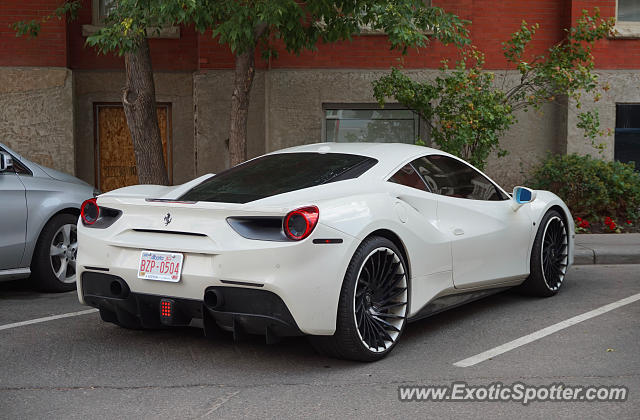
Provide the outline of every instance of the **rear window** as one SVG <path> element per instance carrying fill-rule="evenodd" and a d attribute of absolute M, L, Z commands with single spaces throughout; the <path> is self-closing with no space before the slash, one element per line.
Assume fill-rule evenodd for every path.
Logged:
<path fill-rule="evenodd" d="M 275 195 L 337 181 L 357 178 L 377 163 L 376 159 L 359 155 L 332 153 L 283 153 L 260 157 L 222 172 L 208 179 L 182 195 L 178 200 L 191 201 L 200 201 L 234 203 L 245 203 Z"/>

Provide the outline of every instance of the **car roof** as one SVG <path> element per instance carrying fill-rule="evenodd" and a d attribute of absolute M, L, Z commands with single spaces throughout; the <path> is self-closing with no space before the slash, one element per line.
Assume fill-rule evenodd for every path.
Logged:
<path fill-rule="evenodd" d="M 317 143 L 293 147 L 276 151 L 271 154 L 288 153 L 338 153 L 351 154 L 369 157 L 376 159 L 379 163 L 370 170 L 365 173 L 364 177 L 370 177 L 383 178 L 389 176 L 402 165 L 424 155 L 431 154 L 451 155 L 440 150 L 427 147 L 402 143 L 333 143 L 327 142 L 325 143 Z"/>
<path fill-rule="evenodd" d="M 425 155 L 444 155 L 463 162 L 472 167 L 469 163 L 449 153 L 436 149 L 424 146 L 402 143 L 370 143 L 362 142 L 346 143 L 324 142 L 292 147 L 272 152 L 271 154 L 304 152 L 311 153 L 341 153 L 365 156 L 377 159 L 380 162 L 364 174 L 363 177 L 373 177 L 381 179 L 385 179 L 390 176 L 403 165 Z M 493 183 L 500 189 L 507 194 L 503 188 L 482 171 L 474 168 Z"/>
<path fill-rule="evenodd" d="M 381 160 L 385 159 L 396 160 L 401 160 L 416 155 L 421 155 L 433 153 L 438 154 L 444 154 L 439 150 L 427 147 L 403 143 L 367 143 L 363 142 L 345 143 L 325 142 L 292 147 L 280 150 L 274 153 L 311 152 L 322 153 L 339 153 L 354 154 L 371 157 Z"/>

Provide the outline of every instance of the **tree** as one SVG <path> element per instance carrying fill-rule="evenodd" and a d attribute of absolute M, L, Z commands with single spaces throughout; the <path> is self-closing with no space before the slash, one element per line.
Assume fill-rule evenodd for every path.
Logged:
<path fill-rule="evenodd" d="M 164 0 L 118 0 L 106 20 L 103 28 L 87 39 L 87 44 L 96 47 L 100 53 L 114 52 L 120 56 L 124 55 L 126 78 L 126 85 L 123 90 L 122 101 L 133 144 L 139 182 L 143 184 L 153 184 L 168 185 L 168 180 L 157 116 L 154 81 L 149 46 L 147 36 L 148 32 L 159 29 L 163 24 L 170 23 L 178 19 L 180 15 L 172 15 L 163 9 Z M 16 22 L 11 25 L 18 36 L 27 35 L 34 37 L 38 36 L 42 24 L 53 18 L 61 19 L 67 17 L 71 20 L 75 19 L 81 4 L 79 0 L 66 0 L 50 14 L 38 20 L 22 21 Z M 172 12 L 177 12 L 173 7 Z"/>
<path fill-rule="evenodd" d="M 600 97 L 599 88 L 607 90 L 608 86 L 599 86 L 597 75 L 593 72 L 594 66 L 592 48 L 596 41 L 608 37 L 613 31 L 614 19 L 602 19 L 596 8 L 592 17 L 585 9 L 574 27 L 566 30 L 566 38 L 561 42 L 549 48 L 544 55 L 527 57 L 527 50 L 539 25 L 529 25 L 523 21 L 519 30 L 503 43 L 504 57 L 517 68 L 520 77 L 517 83 L 509 85 L 506 72 L 499 82 L 495 73 L 483 69 L 484 55 L 474 47 L 464 47 L 461 52 L 461 58 L 453 69 L 449 69 L 445 60 L 438 77 L 431 81 L 419 82 L 413 80 L 397 69 L 373 83 L 374 95 L 381 105 L 390 97 L 418 113 L 430 126 L 432 140 L 442 149 L 465 159 L 482 170 L 491 151 L 497 151 L 498 156 L 504 156 L 506 151 L 500 148 L 500 138 L 516 121 L 516 111 L 539 110 L 543 104 L 554 101 L 561 96 L 574 99 L 579 110 L 584 92 L 591 93 L 596 102 Z M 583 129 L 586 137 L 590 138 L 596 147 L 595 138 L 601 133 L 597 111 L 578 113 L 578 127 Z"/>
<path fill-rule="evenodd" d="M 87 38 L 87 44 L 96 47 L 99 53 L 108 53 L 113 52 L 124 57 L 125 62 L 126 84 L 122 92 L 122 101 L 133 144 L 139 183 L 165 185 L 169 183 L 163 152 L 162 141 L 158 124 L 155 90 L 148 35 L 154 31 L 159 31 L 162 25 L 173 23 L 177 18 L 163 8 L 165 2 L 161 0 L 117 0 L 106 19 L 104 27 Z"/>
<path fill-rule="evenodd" d="M 198 2 L 189 2 L 188 13 L 182 22 L 192 22 L 201 31 L 211 28 L 213 37 L 218 38 L 220 43 L 228 45 L 235 56 L 235 64 L 229 136 L 229 147 L 231 166 L 246 160 L 247 119 L 250 93 L 255 73 L 255 54 L 259 50 L 264 58 L 277 56 L 277 46 L 283 46 L 288 52 L 297 53 L 305 49 L 314 50 L 318 42 L 332 42 L 349 39 L 360 33 L 362 26 L 383 31 L 387 34 L 391 48 L 398 48 L 404 55 L 410 47 L 422 47 L 427 43 L 430 35 L 445 43 L 463 45 L 468 42 L 466 22 L 436 7 L 426 7 L 424 0 L 348 0 L 337 3 L 324 0 L 308 0 L 304 2 L 296 0 L 262 0 L 232 1 L 203 0 Z"/>
<path fill-rule="evenodd" d="M 247 119 L 250 93 L 255 73 L 255 57 L 258 50 L 265 58 L 277 56 L 277 46 L 283 46 L 289 52 L 298 53 L 305 49 L 315 49 L 318 42 L 332 42 L 349 39 L 364 27 L 386 32 L 391 47 L 406 53 L 410 47 L 424 47 L 432 35 L 444 43 L 454 43 L 460 46 L 468 43 L 467 22 L 436 7 L 426 7 L 423 0 L 346 0 L 338 3 L 322 0 L 209 0 L 117 0 L 102 29 L 87 39 L 87 44 L 96 47 L 100 53 L 114 52 L 125 57 L 127 84 L 123 92 L 123 103 L 133 142 L 140 183 L 167 184 L 167 179 L 157 121 L 151 63 L 146 35 L 164 25 L 192 24 L 200 31 L 210 30 L 220 43 L 228 45 L 235 55 L 235 66 L 229 136 L 230 161 L 232 166 L 246 160 Z M 23 30 L 40 25 L 22 22 Z M 69 0 L 62 4 L 78 4 L 77 0 Z"/>

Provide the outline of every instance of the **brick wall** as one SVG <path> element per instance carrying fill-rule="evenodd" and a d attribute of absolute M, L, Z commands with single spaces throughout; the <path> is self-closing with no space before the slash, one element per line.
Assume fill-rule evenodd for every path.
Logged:
<path fill-rule="evenodd" d="M 532 53 L 542 53 L 545 49 L 561 40 L 563 35 L 562 29 L 569 24 L 571 13 L 571 0 L 515 0 L 507 2 L 502 1 L 460 0 L 437 0 L 432 3 L 465 19 L 472 20 L 471 33 L 474 44 L 486 53 L 487 61 L 487 68 L 506 68 L 507 64 L 502 54 L 501 43 L 509 38 L 510 34 L 518 29 L 523 19 L 530 23 L 540 22 L 541 26 L 533 44 Z M 411 51 L 407 56 L 403 57 L 396 51 L 389 51 L 389 45 L 385 35 L 367 35 L 354 37 L 352 41 L 346 41 L 329 44 L 319 44 L 316 52 L 304 51 L 298 56 L 289 54 L 280 46 L 279 51 L 279 58 L 270 63 L 271 68 L 365 68 L 369 69 L 384 68 L 401 63 L 406 68 L 438 68 L 442 58 L 456 59 L 455 48 L 444 46 L 435 40 L 425 48 Z M 209 36 L 200 36 L 199 41 L 199 60 L 201 69 L 233 68 L 232 57 L 228 48 L 219 45 L 217 41 Z M 256 59 L 259 67 L 266 67 L 264 62 L 257 54 Z"/>
<path fill-rule="evenodd" d="M 582 9 L 600 8 L 604 16 L 615 16 L 615 0 L 513 0 L 509 1 L 489 0 L 434 0 L 434 4 L 473 22 L 471 32 L 473 41 L 487 56 L 487 68 L 498 69 L 509 67 L 502 56 L 501 43 L 518 28 L 522 19 L 530 23 L 540 23 L 541 27 L 536 35 L 532 53 L 540 53 L 563 38 L 563 29 L 578 17 Z M 67 66 L 73 69 L 122 69 L 123 58 L 111 55 L 97 56 L 94 50 L 85 46 L 86 38 L 82 37 L 82 25 L 91 23 L 91 0 L 84 0 L 77 21 L 70 22 L 54 19 L 43 25 L 41 35 L 36 39 L 16 38 L 14 32 L 7 26 L 14 21 L 40 18 L 48 14 L 59 4 L 61 0 L 1 0 L 0 5 L 0 66 Z M 396 51 L 390 51 L 385 35 L 355 36 L 353 40 L 328 44 L 319 44 L 316 52 L 304 51 L 298 56 L 287 53 L 281 45 L 279 58 L 268 64 L 257 55 L 256 61 L 259 68 L 355 68 L 378 69 L 400 64 L 400 59 L 404 68 L 437 68 L 444 57 L 455 59 L 455 50 L 434 41 L 425 48 L 412 51 L 404 58 Z M 157 70 L 182 71 L 233 68 L 233 56 L 227 47 L 219 44 L 209 33 L 199 34 L 190 27 L 182 27 L 180 39 L 151 39 L 153 67 Z M 640 39 L 611 39 L 599 43 L 595 50 L 597 67 L 603 69 L 627 69 L 640 68 Z"/>
<path fill-rule="evenodd" d="M 640 39 L 617 39 L 604 40 L 598 43 L 593 52 L 595 59 L 596 67 L 600 69 L 640 69 Z M 599 7 L 602 15 L 605 17 L 614 17 L 616 10 L 616 0 L 573 0 L 571 15 L 573 21 L 579 17 L 583 9 L 591 10 L 595 7 Z"/>
<path fill-rule="evenodd" d="M 94 48 L 85 46 L 86 38 L 82 36 L 82 25 L 92 24 L 91 0 L 82 0 L 82 7 L 79 11 L 78 18 L 68 24 L 69 42 L 69 68 L 87 70 L 111 70 L 124 68 L 124 58 L 113 54 L 98 55 Z M 165 71 L 182 71 L 197 70 L 197 55 L 198 41 L 196 31 L 190 27 L 180 27 L 180 39 L 150 39 L 150 46 L 152 58 L 152 63 L 154 70 Z"/>
<path fill-rule="evenodd" d="M 36 0 L 32 1 L 20 0 L 0 0 L 0 66 L 40 66 L 63 67 L 67 66 L 67 49 L 66 24 L 65 20 L 52 19 L 42 26 L 39 36 L 35 40 L 24 37 L 17 38 L 15 32 L 8 26 L 16 21 L 38 19 L 50 14 L 59 4 L 59 0 Z"/>

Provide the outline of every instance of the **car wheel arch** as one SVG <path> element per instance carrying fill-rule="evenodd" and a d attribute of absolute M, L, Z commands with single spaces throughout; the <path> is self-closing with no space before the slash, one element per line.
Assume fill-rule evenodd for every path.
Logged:
<path fill-rule="evenodd" d="M 538 230 L 542 221 L 547 213 L 553 210 L 557 211 L 559 213 L 563 220 L 562 220 L 568 230 L 568 237 L 569 247 L 571 251 L 574 246 L 573 232 L 571 232 L 570 228 L 572 225 L 573 220 L 571 215 L 566 208 L 562 206 L 556 202 L 557 203 L 551 203 L 542 211 L 540 211 L 539 215 L 535 221 L 535 228 L 532 232 L 532 239 L 529 246 L 528 259 L 527 261 L 530 261 L 533 248 L 533 243 Z"/>
<path fill-rule="evenodd" d="M 383 237 L 389 240 L 398 248 L 402 255 L 404 259 L 407 266 L 408 275 L 407 276 L 407 281 L 411 280 L 411 262 L 406 247 L 404 243 L 398 234 L 389 229 L 381 228 L 369 233 L 365 239 L 374 236 L 378 236 Z"/>
<path fill-rule="evenodd" d="M 80 209 L 73 207 L 63 207 L 54 213 L 50 214 L 50 216 L 38 227 L 37 234 L 32 236 L 28 241 L 25 250 L 25 254 L 23 258 L 23 264 L 27 264 L 27 266 L 31 266 L 32 261 L 34 252 L 36 245 L 42 234 L 44 227 L 55 217 L 61 214 L 70 214 L 79 218 L 80 214 Z"/>

